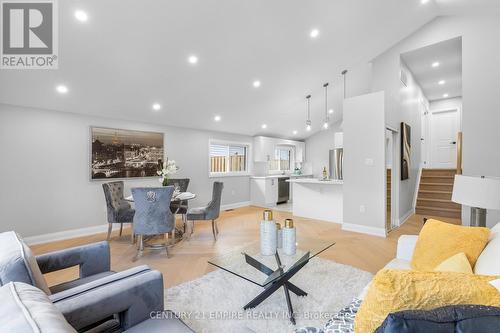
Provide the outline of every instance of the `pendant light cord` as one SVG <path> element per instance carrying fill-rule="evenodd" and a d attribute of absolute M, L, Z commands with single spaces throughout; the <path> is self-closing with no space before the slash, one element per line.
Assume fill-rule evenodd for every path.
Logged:
<path fill-rule="evenodd" d="M 325 123 L 327 123 L 329 119 L 328 118 L 328 87 L 329 83 L 325 83 L 323 86 L 325 89 Z"/>
<path fill-rule="evenodd" d="M 309 124 L 310 120 L 310 101 L 311 95 L 307 95 L 306 97 L 307 101 L 307 118 L 306 123 Z"/>

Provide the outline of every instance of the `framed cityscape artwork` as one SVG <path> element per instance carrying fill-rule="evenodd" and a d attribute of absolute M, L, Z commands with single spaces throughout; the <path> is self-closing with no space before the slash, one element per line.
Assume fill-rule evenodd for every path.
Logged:
<path fill-rule="evenodd" d="M 410 172 L 411 154 L 411 127 L 402 121 L 401 126 L 401 180 L 409 179 Z"/>
<path fill-rule="evenodd" d="M 91 139 L 90 174 L 92 180 L 103 179 L 126 178 L 157 177 L 157 171 L 164 158 L 164 137 L 163 133 L 96 127 L 90 127 L 90 134 Z"/>

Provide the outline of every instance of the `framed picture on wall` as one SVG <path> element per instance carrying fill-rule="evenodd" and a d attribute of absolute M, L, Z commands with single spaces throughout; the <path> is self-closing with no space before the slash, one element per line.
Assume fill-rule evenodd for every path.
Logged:
<path fill-rule="evenodd" d="M 157 177 L 157 171 L 164 158 L 164 137 L 163 133 L 118 129 L 98 127 L 90 127 L 91 150 L 90 163 L 90 175 L 92 180 L 102 179 L 127 178 Z"/>
<path fill-rule="evenodd" d="M 401 126 L 401 180 L 405 180 L 409 179 L 410 170 L 411 156 L 411 127 L 402 121 Z"/>

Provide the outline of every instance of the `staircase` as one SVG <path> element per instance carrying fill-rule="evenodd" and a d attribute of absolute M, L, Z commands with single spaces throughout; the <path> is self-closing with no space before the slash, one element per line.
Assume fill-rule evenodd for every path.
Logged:
<path fill-rule="evenodd" d="M 423 169 L 422 172 L 417 200 L 416 213 L 425 216 L 433 216 L 453 218 L 461 218 L 461 205 L 453 202 L 451 200 L 453 188 L 454 177 L 456 173 L 456 169 Z"/>

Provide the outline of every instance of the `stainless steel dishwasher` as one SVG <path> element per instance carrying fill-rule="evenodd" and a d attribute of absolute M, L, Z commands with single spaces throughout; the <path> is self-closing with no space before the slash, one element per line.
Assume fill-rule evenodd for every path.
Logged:
<path fill-rule="evenodd" d="M 290 194 L 290 183 L 286 181 L 290 179 L 290 177 L 279 177 L 278 180 L 278 199 L 277 204 L 280 204 L 285 203 L 289 200 Z"/>

